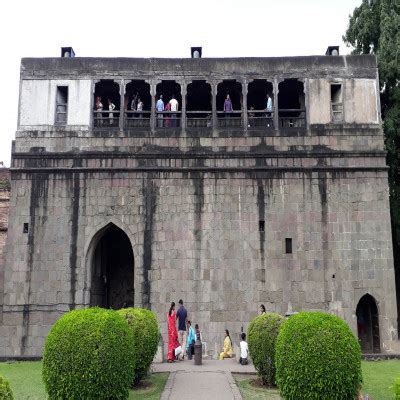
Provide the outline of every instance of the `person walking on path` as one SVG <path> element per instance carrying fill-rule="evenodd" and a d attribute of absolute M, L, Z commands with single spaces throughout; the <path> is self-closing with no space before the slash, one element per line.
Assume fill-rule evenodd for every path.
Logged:
<path fill-rule="evenodd" d="M 187 315 L 187 311 L 185 308 L 183 304 L 183 300 L 181 299 L 180 298 L 179 303 L 180 306 L 177 312 L 178 326 L 178 340 L 182 347 L 182 352 L 179 359 L 183 360 L 185 355 L 186 343 L 186 331 Z"/>
<path fill-rule="evenodd" d="M 168 362 L 173 362 L 175 359 L 175 349 L 180 346 L 179 345 L 177 332 L 176 325 L 176 321 L 175 304 L 176 303 L 172 302 L 167 316 L 168 322 L 168 351 L 167 358 Z"/>
<path fill-rule="evenodd" d="M 220 353 L 220 355 L 219 359 L 222 360 L 225 358 L 231 358 L 232 354 L 232 343 L 228 329 L 226 329 L 225 332 L 225 336 L 223 348 L 223 352 Z"/>

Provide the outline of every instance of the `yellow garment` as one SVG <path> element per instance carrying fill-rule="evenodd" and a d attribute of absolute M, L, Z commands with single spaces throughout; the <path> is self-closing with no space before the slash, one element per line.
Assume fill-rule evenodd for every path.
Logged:
<path fill-rule="evenodd" d="M 229 358 L 232 356 L 232 352 L 231 341 L 229 336 L 226 336 L 224 340 L 223 350 L 224 351 L 220 353 L 220 360 L 222 360 L 225 358 Z"/>

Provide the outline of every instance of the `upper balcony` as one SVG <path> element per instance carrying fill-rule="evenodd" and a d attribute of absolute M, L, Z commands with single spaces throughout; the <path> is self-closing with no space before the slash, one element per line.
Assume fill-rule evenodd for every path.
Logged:
<path fill-rule="evenodd" d="M 79 58 L 23 59 L 21 66 L 21 85 L 19 119 L 19 130 L 39 129 L 43 126 L 64 127 L 68 130 L 90 130 L 101 133 L 125 132 L 132 136 L 172 136 L 186 134 L 190 136 L 253 136 L 274 135 L 306 132 L 311 126 L 364 125 L 380 123 L 376 60 L 373 56 L 312 56 L 308 57 L 219 59 L 97 59 Z"/>

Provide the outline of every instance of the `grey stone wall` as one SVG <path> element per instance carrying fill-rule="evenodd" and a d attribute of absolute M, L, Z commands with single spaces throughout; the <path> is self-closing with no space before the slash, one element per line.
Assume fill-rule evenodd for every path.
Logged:
<path fill-rule="evenodd" d="M 344 318 L 356 332 L 355 308 L 360 297 L 368 292 L 379 301 L 382 343 L 395 339 L 396 311 L 394 298 L 385 294 L 394 292 L 394 280 L 386 172 L 304 172 L 150 173 L 119 172 L 29 174 L 21 173 L 14 179 L 7 260 L 8 266 L 5 272 L 6 292 L 4 300 L 3 339 L 2 354 L 39 354 L 48 329 L 58 316 L 72 307 L 88 306 L 91 281 L 89 255 L 94 235 L 110 222 L 124 230 L 131 240 L 135 259 L 135 306 L 148 305 L 157 313 L 163 337 L 166 342 L 166 313 L 170 302 L 184 298 L 191 319 L 201 327 L 210 352 L 214 352 L 215 343 L 222 344 L 224 328 L 229 328 L 235 338 L 256 314 L 259 304 L 264 303 L 268 310 L 281 313 L 304 310 L 327 310 Z M 293 254 L 285 254 L 285 238 L 293 238 Z M 148 269 L 149 292 L 144 291 L 144 269 Z M 22 235 L 22 224 L 29 221 L 31 233 Z M 265 221 L 265 232 L 259 232 L 259 220 Z"/>

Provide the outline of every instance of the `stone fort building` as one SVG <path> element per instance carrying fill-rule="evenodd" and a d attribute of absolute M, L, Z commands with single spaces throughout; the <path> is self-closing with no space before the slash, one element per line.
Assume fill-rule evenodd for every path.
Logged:
<path fill-rule="evenodd" d="M 149 307 L 157 313 L 163 340 L 167 341 L 166 314 L 171 301 L 183 299 L 193 322 L 200 324 L 209 355 L 214 357 L 222 344 L 224 328 L 230 329 L 234 342 L 256 313 L 262 302 L 268 310 L 284 314 L 304 310 L 325 310 L 345 319 L 360 339 L 364 352 L 391 351 L 397 338 L 397 319 L 386 162 L 380 112 L 377 64 L 373 56 L 341 56 L 328 54 L 324 56 L 273 58 L 208 58 L 166 59 L 62 57 L 22 59 L 18 127 L 12 149 L 10 212 L 5 262 L 2 273 L 1 298 L 0 354 L 4 356 L 39 356 L 51 325 L 67 310 L 95 305 L 116 308 L 127 306 Z M 156 102 L 162 94 L 165 105 L 174 95 L 179 103 L 179 110 L 156 112 Z M 229 93 L 234 110 L 224 111 L 224 102 Z M 267 95 L 272 99 L 272 108 L 266 111 Z M 144 106 L 137 111 L 138 97 Z"/>

